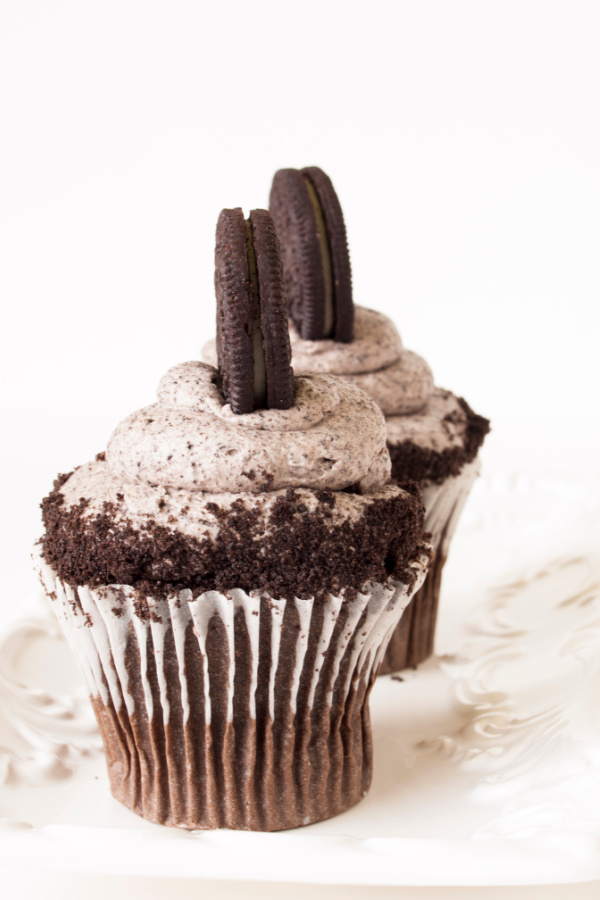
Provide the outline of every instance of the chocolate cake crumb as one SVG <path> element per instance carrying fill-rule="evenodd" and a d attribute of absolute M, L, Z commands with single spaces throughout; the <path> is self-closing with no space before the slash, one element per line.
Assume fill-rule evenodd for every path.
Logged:
<path fill-rule="evenodd" d="M 276 500 L 266 521 L 260 509 L 247 509 L 241 497 L 225 510 L 213 503 L 207 506 L 219 524 L 218 537 L 196 538 L 149 521 L 142 527 L 134 527 L 112 503 L 105 503 L 101 512 L 93 516 L 86 511 L 86 499 L 68 508 L 58 488 L 41 503 L 46 532 L 41 541 L 44 558 L 63 581 L 73 586 L 131 585 L 135 590 L 135 609 L 142 618 L 152 618 L 146 597 L 162 599 L 189 588 L 195 596 L 212 589 L 224 593 L 237 587 L 279 599 L 325 599 L 329 593 L 352 598 L 368 582 L 386 582 L 390 578 L 411 585 L 417 576 L 409 563 L 424 552 L 423 535 L 424 511 L 420 496 L 410 493 L 371 500 L 358 520 L 332 525 L 333 493 L 325 490 L 317 492 L 318 506 L 311 512 L 300 494 L 290 488 Z"/>
<path fill-rule="evenodd" d="M 316 496 L 320 503 L 332 509 L 335 505 L 335 500 L 333 492 L 325 490 L 321 490 L 316 492 Z"/>
<path fill-rule="evenodd" d="M 53 492 L 59 492 L 61 488 L 66 482 L 69 478 L 72 473 L 66 473 L 68 474 L 60 473 L 56 478 L 53 483 Z M 62 497 L 62 493 L 60 496 Z"/>
<path fill-rule="evenodd" d="M 404 480 L 399 482 L 399 486 L 408 493 L 409 493 L 417 497 L 421 497 L 422 493 L 420 484 L 416 481 L 412 480 Z"/>
<path fill-rule="evenodd" d="M 466 416 L 466 422 L 463 446 L 447 448 L 440 452 L 430 449 L 421 447 L 409 440 L 396 444 L 387 444 L 392 463 L 392 477 L 404 486 L 407 479 L 419 482 L 427 481 L 441 484 L 449 477 L 458 475 L 463 467 L 475 458 L 490 428 L 489 420 L 475 413 L 463 398 L 456 398 Z M 450 413 L 445 419 L 453 421 L 454 414 Z"/>

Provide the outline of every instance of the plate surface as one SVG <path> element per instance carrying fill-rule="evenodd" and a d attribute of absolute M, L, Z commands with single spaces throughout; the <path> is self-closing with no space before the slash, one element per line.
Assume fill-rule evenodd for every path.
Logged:
<path fill-rule="evenodd" d="M 110 796 L 99 738 L 81 679 L 43 597 L 32 599 L 30 618 L 16 620 L 2 638 L 0 659 L 0 863 L 70 871 L 339 884 L 406 885 L 543 884 L 600 879 L 600 560 L 599 541 L 600 481 L 505 476 L 480 480 L 465 512 L 446 571 L 436 657 L 417 670 L 379 679 L 372 696 L 376 772 L 372 788 L 364 802 L 332 820 L 282 834 L 220 832 L 190 833 L 150 825 L 123 808 Z"/>

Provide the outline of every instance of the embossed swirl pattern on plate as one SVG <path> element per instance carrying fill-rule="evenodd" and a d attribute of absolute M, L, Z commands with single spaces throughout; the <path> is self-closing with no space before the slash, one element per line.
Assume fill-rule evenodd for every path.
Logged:
<path fill-rule="evenodd" d="M 600 836 L 600 813 L 596 800 L 600 790 L 600 728 L 597 715 L 600 683 L 600 555 L 597 548 L 600 484 L 515 475 L 509 481 L 487 477 L 476 486 L 453 551 L 457 554 L 490 545 L 484 565 L 504 549 L 521 569 L 519 577 L 483 581 L 484 587 L 473 595 L 474 603 L 451 648 L 453 652 L 428 665 L 428 670 L 407 674 L 404 685 L 395 685 L 409 705 L 416 689 L 437 693 L 445 710 L 449 689 L 458 711 L 420 731 L 418 722 L 402 733 L 402 747 L 393 739 L 393 752 L 431 761 L 445 778 L 450 770 L 467 776 L 468 803 L 481 811 L 481 821 L 469 831 L 471 837 L 505 839 L 551 834 L 556 831 Z M 94 721 L 83 688 L 55 690 L 52 674 L 46 680 L 38 664 L 35 677 L 23 678 L 33 655 L 51 645 L 62 654 L 62 642 L 56 625 L 51 620 L 17 621 L 0 642 L 0 785 L 47 785 L 69 778 L 85 760 L 100 752 Z M 566 553 L 553 551 L 559 539 L 574 549 Z M 449 647 L 445 634 L 439 645 Z M 571 544 L 562 539 L 569 530 Z"/>

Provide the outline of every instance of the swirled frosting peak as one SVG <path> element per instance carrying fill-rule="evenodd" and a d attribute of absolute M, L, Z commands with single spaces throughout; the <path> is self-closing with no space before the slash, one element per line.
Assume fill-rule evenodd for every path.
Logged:
<path fill-rule="evenodd" d="M 294 405 L 286 410 L 258 410 L 245 415 L 235 415 L 221 394 L 216 369 L 200 362 L 190 362 L 174 366 L 161 380 L 158 391 L 159 402 L 129 415 L 116 429 L 107 444 L 106 459 L 111 471 L 126 482 L 139 482 L 194 491 L 238 493 L 272 491 L 288 487 L 339 490 L 357 484 L 362 492 L 376 490 L 388 481 L 390 474 L 390 461 L 386 446 L 386 426 L 382 413 L 371 399 L 352 385 L 328 375 L 309 375 L 296 378 Z"/>
<path fill-rule="evenodd" d="M 402 340 L 392 320 L 377 311 L 355 305 L 354 338 L 350 343 L 343 343 L 328 339 L 316 341 L 303 340 L 293 322 L 290 323 L 290 337 L 295 371 L 321 372 L 338 375 L 352 375 L 381 369 L 395 363 L 400 357 L 403 347 Z"/>
<path fill-rule="evenodd" d="M 399 333 L 391 319 L 379 312 L 362 307 L 355 306 L 355 338 L 351 343 L 345 344 L 329 340 L 315 341 L 303 340 L 292 323 L 290 327 L 290 337 L 293 355 L 293 365 L 296 372 L 328 372 L 337 375 L 358 387 L 372 397 L 385 415 L 410 415 L 422 409 L 431 397 L 433 389 L 433 376 L 430 368 L 424 359 L 411 351 L 404 349 Z M 210 349 L 207 345 L 204 352 L 208 359 Z"/>

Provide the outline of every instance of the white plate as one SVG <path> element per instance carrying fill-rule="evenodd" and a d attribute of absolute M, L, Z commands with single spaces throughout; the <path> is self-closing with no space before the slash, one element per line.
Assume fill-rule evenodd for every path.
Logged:
<path fill-rule="evenodd" d="M 333 884 L 402 885 L 492 885 L 560 883 L 600 879 L 600 553 L 597 548 L 600 483 L 518 477 L 482 481 L 477 487 L 455 542 L 447 573 L 436 657 L 418 670 L 380 679 L 372 695 L 376 774 L 370 794 L 359 806 L 332 820 L 287 833 L 185 832 L 150 825 L 120 806 L 109 794 L 99 739 L 81 681 L 53 619 L 39 599 L 32 618 L 14 622 L 0 648 L 0 863 L 69 871 Z"/>

